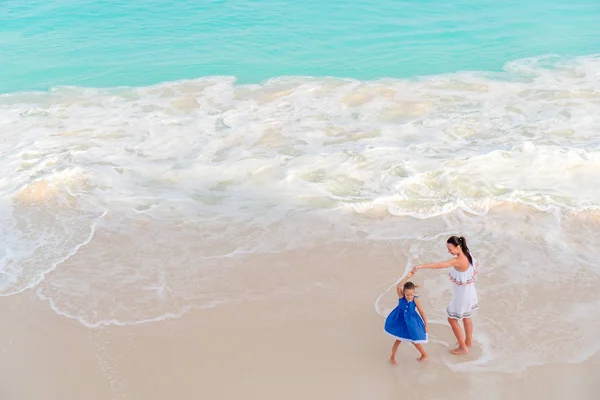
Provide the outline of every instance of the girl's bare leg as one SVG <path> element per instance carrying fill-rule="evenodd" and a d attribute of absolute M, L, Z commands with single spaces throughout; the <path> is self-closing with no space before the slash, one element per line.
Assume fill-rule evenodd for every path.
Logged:
<path fill-rule="evenodd" d="M 395 340 L 395 341 L 392 348 L 392 353 L 390 357 L 390 362 L 391 364 L 396 366 L 398 365 L 396 361 L 396 354 L 398 349 L 401 342 L 400 340 Z"/>
<path fill-rule="evenodd" d="M 448 321 L 450 324 L 454 334 L 458 342 L 458 347 L 450 352 L 455 355 L 462 354 L 467 354 L 468 350 L 466 346 L 462 328 L 459 323 L 458 319 L 448 318 Z"/>
<path fill-rule="evenodd" d="M 465 334 L 465 345 L 468 347 L 472 347 L 472 345 L 473 323 L 471 318 L 464 318 L 463 321 L 464 328 Z"/>
<path fill-rule="evenodd" d="M 417 361 L 421 362 L 426 360 L 428 358 L 428 354 L 426 353 L 422 344 L 413 343 L 413 344 L 420 353 L 421 355 L 421 357 L 417 358 Z"/>

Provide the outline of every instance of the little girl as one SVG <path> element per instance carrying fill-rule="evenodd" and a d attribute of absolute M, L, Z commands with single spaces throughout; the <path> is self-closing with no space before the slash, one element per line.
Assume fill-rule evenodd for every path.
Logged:
<path fill-rule="evenodd" d="M 422 356 L 416 360 L 421 362 L 429 358 L 422 345 L 427 342 L 427 338 L 428 326 L 426 316 L 422 308 L 419 300 L 415 294 L 415 284 L 406 281 L 413 276 L 414 272 L 411 271 L 397 286 L 397 292 L 399 299 L 399 305 L 390 313 L 386 319 L 384 328 L 387 333 L 396 339 L 393 345 L 390 361 L 393 365 L 398 365 L 395 357 L 401 341 L 412 342 Z"/>

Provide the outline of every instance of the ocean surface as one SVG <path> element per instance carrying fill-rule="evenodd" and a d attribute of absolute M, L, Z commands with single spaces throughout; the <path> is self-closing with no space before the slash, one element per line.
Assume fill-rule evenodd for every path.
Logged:
<path fill-rule="evenodd" d="M 241 83 L 259 83 L 270 78 L 284 76 L 327 76 L 365 80 L 384 78 L 404 78 L 465 71 L 501 71 L 506 63 L 523 58 L 543 55 L 580 56 L 600 52 L 600 32 L 597 21 L 600 14 L 600 3 L 595 0 L 581 0 L 573 3 L 565 0 L 501 1 L 497 0 L 345 1 L 340 0 L 322 1 L 260 0 L 202 1 L 184 0 L 174 3 L 163 0 L 127 1 L 103 0 L 5 0 L 0 3 L 0 93 L 28 90 L 45 90 L 59 85 L 95 87 L 142 86 L 168 81 L 213 76 L 233 76 Z"/>
<path fill-rule="evenodd" d="M 206 308 L 246 298 L 301 292 L 306 288 L 236 288 L 236 296 L 220 289 L 233 281 L 246 256 L 311 249 L 335 243 L 384 242 L 397 246 L 406 265 L 443 259 L 446 235 L 465 234 L 482 266 L 482 305 L 477 334 L 485 354 L 469 368 L 514 371 L 537 364 L 580 361 L 598 352 L 600 266 L 600 14 L 600 1 L 427 1 L 331 2 L 251 1 L 6 1 L 0 6 L 0 236 L 0 297 L 32 291 L 53 310 L 90 328 L 136 324 L 177 317 L 194 308 Z M 443 299 L 449 284 L 443 279 L 427 294 Z M 526 347 L 533 333 L 544 338 Z M 443 323 L 443 300 L 438 318 Z"/>

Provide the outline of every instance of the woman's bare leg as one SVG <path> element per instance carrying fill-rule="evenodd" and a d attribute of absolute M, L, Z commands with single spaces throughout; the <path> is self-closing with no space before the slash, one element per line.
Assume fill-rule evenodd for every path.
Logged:
<path fill-rule="evenodd" d="M 465 341 L 462 328 L 459 323 L 458 319 L 448 318 L 448 321 L 450 324 L 454 334 L 458 342 L 458 347 L 450 352 L 455 355 L 463 354 L 466 354 L 468 351 Z"/>
<path fill-rule="evenodd" d="M 472 347 L 473 324 L 473 323 L 471 318 L 464 318 L 463 321 L 464 328 L 465 334 L 465 345 L 468 347 Z"/>

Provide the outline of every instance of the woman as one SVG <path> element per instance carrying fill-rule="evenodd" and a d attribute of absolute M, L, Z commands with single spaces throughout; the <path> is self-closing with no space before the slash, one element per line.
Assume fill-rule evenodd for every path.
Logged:
<path fill-rule="evenodd" d="M 455 355 L 466 354 L 472 345 L 473 324 L 471 318 L 473 312 L 478 309 L 478 297 L 476 291 L 474 280 L 478 270 L 478 262 L 472 258 L 464 237 L 451 236 L 447 241 L 447 251 L 455 257 L 445 262 L 432 263 L 415 266 L 414 271 L 421 269 L 434 269 L 451 268 L 449 275 L 453 288 L 452 298 L 447 309 L 448 316 L 448 320 L 458 341 L 458 347 L 450 352 Z M 459 322 L 462 319 L 464 328 L 464 334 Z"/>

